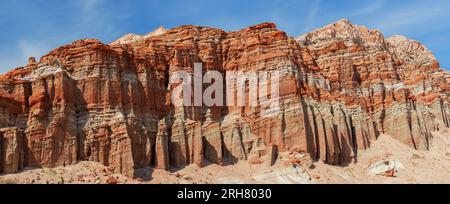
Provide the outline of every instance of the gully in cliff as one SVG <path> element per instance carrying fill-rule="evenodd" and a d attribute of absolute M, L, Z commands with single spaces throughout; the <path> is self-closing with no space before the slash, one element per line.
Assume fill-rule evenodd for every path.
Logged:
<path fill-rule="evenodd" d="M 284 74 L 280 70 L 255 72 L 257 71 L 244 72 L 242 71 L 227 71 L 224 76 L 218 71 L 209 70 L 203 75 L 202 63 L 195 63 L 193 74 L 186 71 L 178 71 L 172 74 L 171 79 L 171 87 L 173 90 L 173 94 L 171 98 L 173 105 L 177 107 L 188 106 L 195 106 L 199 107 L 204 106 L 211 107 L 215 106 L 244 107 L 248 106 L 253 107 L 260 106 L 262 107 L 261 117 L 273 117 L 280 111 L 280 99 L 279 95 L 280 87 L 280 77 Z M 206 89 L 202 89 L 204 84 L 211 84 Z M 249 91 L 248 96 L 245 92 L 247 87 Z M 192 86 L 194 90 L 192 92 Z"/>

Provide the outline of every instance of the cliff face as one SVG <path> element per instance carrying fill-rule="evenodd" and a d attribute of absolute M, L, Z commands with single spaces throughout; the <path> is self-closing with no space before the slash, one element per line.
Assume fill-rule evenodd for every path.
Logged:
<path fill-rule="evenodd" d="M 319 105 L 309 105 L 311 114 L 320 113 L 319 122 L 323 120 L 324 132 L 331 131 L 328 135 L 333 135 L 331 146 L 335 154 L 326 153 L 328 162 L 330 155 L 337 155 L 338 161 L 347 158 L 346 153 L 350 149 L 351 154 L 356 154 L 358 149 L 370 147 L 370 140 L 376 139 L 380 133 L 388 134 L 414 148 L 421 149 L 428 149 L 431 141 L 430 131 L 447 126 L 448 109 L 447 88 L 448 80 L 445 72 L 439 68 L 439 64 L 431 53 L 420 43 L 398 36 L 385 39 L 380 32 L 353 25 L 348 20 L 343 20 L 297 38 L 298 43 L 307 50 L 306 64 L 311 71 L 306 75 L 312 75 L 306 84 L 310 89 L 315 91 L 310 95 Z M 318 134 L 313 134 L 316 139 L 322 137 L 320 130 Z M 322 114 L 329 118 L 323 119 Z M 324 104 L 330 104 L 324 108 Z M 325 158 L 317 155 L 316 157 Z"/>
<path fill-rule="evenodd" d="M 322 160 L 330 164 L 342 164 L 357 160 L 358 149 L 370 148 L 370 141 L 385 133 L 416 149 L 428 149 L 432 138 L 430 132 L 441 127 L 448 127 L 449 75 L 440 68 L 432 53 L 419 43 L 399 36 L 385 39 L 380 32 L 353 25 L 348 20 L 343 20 L 295 39 L 276 29 L 275 24 L 263 23 L 234 33 L 207 27 L 183 26 L 143 36 L 128 35 L 109 45 L 90 39 L 80 40 L 52 51 L 37 62 L 32 57 L 27 65 L 0 76 L 0 129 L 0 171 L 11 173 L 25 166 L 50 167 L 73 164 L 79 161 L 95 161 L 113 167 L 116 172 L 132 176 L 135 169 L 150 166 L 163 169 L 178 168 L 191 164 L 204 165 L 207 161 L 219 164 L 233 163 L 239 160 L 247 160 L 252 163 L 274 163 L 278 151 L 308 152 L 314 160 Z M 260 71 L 277 70 L 282 72 L 279 85 L 280 109 L 273 117 L 261 117 L 262 106 L 232 106 L 216 107 L 196 106 L 174 107 L 170 100 L 175 85 L 169 82 L 170 75 L 178 71 L 194 72 L 194 63 L 202 62 L 204 70 L 215 70 L 226 76 L 228 71 Z"/>

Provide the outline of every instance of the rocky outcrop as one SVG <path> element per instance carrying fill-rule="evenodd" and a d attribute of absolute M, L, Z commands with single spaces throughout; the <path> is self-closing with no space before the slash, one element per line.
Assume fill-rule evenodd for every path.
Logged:
<path fill-rule="evenodd" d="M 4 128 L 0 130 L 0 171 L 7 173 L 14 173 L 23 168 L 24 166 L 24 150 L 23 146 L 24 142 L 24 136 L 23 131 L 17 128 Z"/>
<path fill-rule="evenodd" d="M 115 41 L 110 44 L 112 45 L 121 45 L 138 41 L 143 40 L 147 38 L 164 34 L 166 31 L 167 33 L 167 29 L 161 26 L 155 30 L 145 35 L 140 35 L 132 33 L 127 34 L 121 37 Z"/>
<path fill-rule="evenodd" d="M 300 37 L 297 39 L 301 45 L 307 48 L 307 64 L 313 72 L 322 74 L 317 80 L 325 81 L 329 93 L 322 94 L 323 87 L 315 97 L 322 101 L 326 100 L 339 101 L 347 107 L 342 111 L 342 115 L 347 115 L 350 126 L 347 132 L 355 132 L 347 137 L 346 141 L 350 141 L 346 148 L 353 147 L 356 154 L 356 149 L 368 147 L 370 139 L 374 139 L 381 133 L 389 134 L 412 147 L 419 149 L 429 149 L 430 132 L 441 127 L 448 126 L 446 119 L 438 120 L 434 118 L 445 118 L 448 114 L 447 96 L 436 94 L 445 92 L 439 87 L 447 85 L 446 78 L 432 54 L 421 43 L 398 36 L 385 39 L 381 33 L 377 31 L 369 30 L 365 27 L 352 25 L 348 20 L 343 20 L 336 23 Z M 321 85 L 316 83 L 314 88 Z M 341 126 L 337 123 L 333 124 Z"/>
<path fill-rule="evenodd" d="M 343 164 L 357 160 L 358 150 L 370 148 L 370 143 L 384 132 L 415 149 L 428 149 L 432 131 L 449 125 L 449 92 L 448 73 L 442 70 L 430 51 L 418 42 L 397 36 L 386 39 L 380 32 L 351 24 L 348 20 L 343 20 L 297 38 L 290 37 L 271 23 L 263 23 L 239 31 L 229 32 L 213 28 L 194 26 L 182 26 L 167 30 L 161 28 L 145 36 L 128 35 L 109 45 L 90 39 L 79 40 L 50 52 L 38 62 L 31 57 L 29 64 L 0 76 L 0 122 L 1 132 L 2 171 L 11 173 L 25 166 L 50 167 L 73 164 L 79 161 L 95 161 L 111 167 L 117 173 L 133 176 L 135 169 L 150 166 L 167 170 L 193 164 L 203 166 L 210 162 L 223 165 L 246 159 L 249 163 L 270 165 L 276 162 L 279 152 L 296 152 L 309 155 L 312 160 L 322 160 L 330 164 Z M 217 71 L 227 77 L 230 71 L 257 72 L 277 70 L 279 99 L 268 102 L 258 99 L 253 106 L 247 104 L 242 107 L 237 105 L 208 107 L 194 104 L 176 108 L 170 100 L 178 84 L 170 83 L 170 76 L 179 70 L 194 75 L 194 63 L 202 63 L 204 71 L 211 70 Z M 268 117 L 263 114 L 275 103 L 280 107 Z M 245 88 L 245 97 L 252 91 Z M 251 75 L 247 81 L 256 80 Z"/>

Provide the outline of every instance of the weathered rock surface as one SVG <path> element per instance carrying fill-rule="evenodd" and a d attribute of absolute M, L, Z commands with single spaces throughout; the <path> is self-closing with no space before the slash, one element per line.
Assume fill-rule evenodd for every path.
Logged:
<path fill-rule="evenodd" d="M 164 34 L 166 31 L 167 33 L 167 29 L 161 26 L 155 30 L 145 35 L 140 35 L 132 33 L 127 34 L 123 36 L 115 41 L 110 44 L 112 45 L 117 45 L 130 43 L 145 39 L 151 37 Z"/>
<path fill-rule="evenodd" d="M 250 163 L 275 163 L 279 152 L 299 152 L 309 154 L 311 159 L 324 161 L 330 164 L 343 164 L 357 160 L 358 150 L 370 148 L 370 142 L 384 132 L 415 149 L 428 149 L 432 131 L 449 125 L 449 74 L 441 69 L 431 52 L 418 42 L 397 36 L 386 39 L 380 32 L 351 24 L 347 19 L 296 38 L 289 37 L 272 23 L 265 23 L 235 32 L 228 32 L 218 29 L 194 26 L 182 26 L 167 30 L 162 28 L 145 36 L 128 35 L 109 45 L 90 39 L 79 40 L 50 52 L 38 62 L 31 57 L 29 64 L 0 76 L 0 127 L 1 139 L 1 171 L 11 173 L 25 166 L 50 167 L 73 164 L 79 161 L 95 161 L 111 167 L 117 173 L 133 176 L 134 169 L 152 166 L 162 169 L 179 168 L 192 164 L 202 166 L 208 163 L 227 164 L 247 159 Z M 214 107 L 198 106 L 174 107 L 170 99 L 176 84 L 169 83 L 169 77 L 176 71 L 194 72 L 194 63 L 202 63 L 204 71 L 215 70 L 226 75 L 227 71 L 280 71 L 280 109 L 271 117 L 262 117 L 263 105 L 238 107 L 234 106 Z"/>
<path fill-rule="evenodd" d="M 24 136 L 23 131 L 17 128 L 4 128 L 0 130 L 0 171 L 7 173 L 15 173 L 20 169 L 24 167 L 24 147 L 23 149 L 24 141 Z"/>

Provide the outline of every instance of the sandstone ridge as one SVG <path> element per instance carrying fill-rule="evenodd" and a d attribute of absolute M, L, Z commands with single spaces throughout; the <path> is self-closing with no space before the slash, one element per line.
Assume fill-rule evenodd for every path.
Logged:
<path fill-rule="evenodd" d="M 367 149 L 381 134 L 387 134 L 412 148 L 426 150 L 433 139 L 431 132 L 449 126 L 449 74 L 441 68 L 431 52 L 418 42 L 397 35 L 387 39 L 378 31 L 355 25 L 345 19 L 296 38 L 289 37 L 272 23 L 265 23 L 235 32 L 226 32 L 220 29 L 195 26 L 182 26 L 167 30 L 161 28 L 145 36 L 130 34 L 108 45 L 92 39 L 79 40 L 51 51 L 37 62 L 33 57 L 27 65 L 0 76 L 0 168 L 0 172 L 13 173 L 25 167 L 51 167 L 68 165 L 83 161 L 95 161 L 110 167 L 117 173 L 133 176 L 136 169 L 150 167 L 163 169 L 180 168 L 192 164 L 201 166 L 213 163 L 223 165 L 245 160 L 253 164 L 276 163 L 278 152 L 295 152 L 308 153 L 313 160 L 321 160 L 334 166 L 358 161 L 358 150 Z M 284 74 L 280 83 L 281 109 L 275 117 L 260 117 L 261 107 L 194 107 L 175 108 L 169 100 L 174 87 L 169 82 L 170 74 L 180 70 L 191 72 L 196 62 L 201 62 L 205 70 L 214 70 L 224 73 L 234 70 L 248 71 L 281 70 Z"/>

